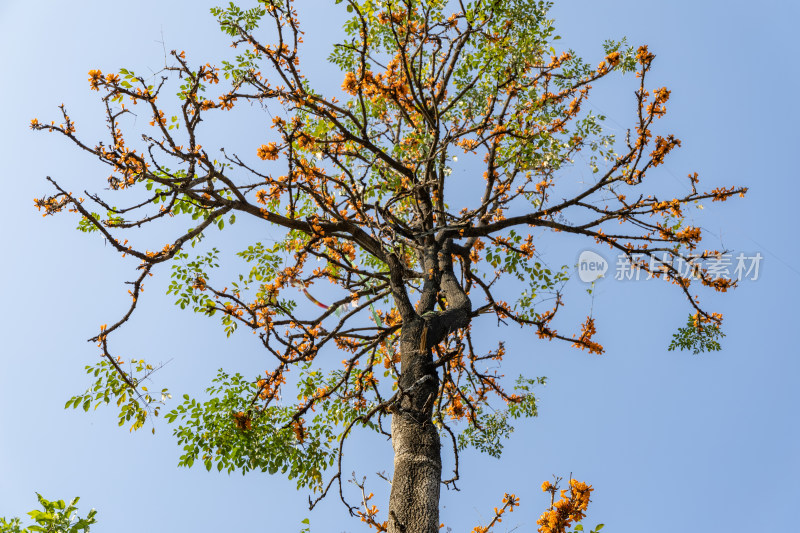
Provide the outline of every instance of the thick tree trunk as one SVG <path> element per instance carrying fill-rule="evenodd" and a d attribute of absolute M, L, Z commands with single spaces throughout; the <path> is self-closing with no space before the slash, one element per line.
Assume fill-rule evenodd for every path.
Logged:
<path fill-rule="evenodd" d="M 439 515 L 438 511 L 441 476 L 440 442 L 437 430 L 432 423 L 421 424 L 408 415 L 397 413 L 392 417 L 392 429 L 394 453 L 394 475 L 390 498 L 389 533 L 435 533 L 439 531 Z"/>
<path fill-rule="evenodd" d="M 401 340 L 401 363 L 403 371 L 400 383 L 402 397 L 392 416 L 391 430 L 394 453 L 394 472 L 389 505 L 389 533 L 437 533 L 439 529 L 439 516 L 438 511 L 441 475 L 441 452 L 438 432 L 431 419 L 432 410 L 438 387 L 438 377 L 432 365 L 430 352 L 425 345 L 420 346 L 422 339 L 427 333 L 424 321 L 418 320 L 409 325 L 404 325 Z"/>
<path fill-rule="evenodd" d="M 394 453 L 394 471 L 389 506 L 388 533 L 439 533 L 439 500 L 442 468 L 440 441 L 437 428 L 433 423 L 432 416 L 438 393 L 439 380 L 431 349 L 445 338 L 449 333 L 465 327 L 470 323 L 471 303 L 454 276 L 450 253 L 446 245 L 444 250 L 437 253 L 435 247 L 429 247 L 420 262 L 431 274 L 425 281 L 422 294 L 415 311 L 411 305 L 398 274 L 392 281 L 403 320 L 400 343 L 401 359 L 401 375 L 399 381 L 399 400 L 393 408 L 391 428 Z M 433 311 L 440 295 L 447 299 L 447 310 Z"/>

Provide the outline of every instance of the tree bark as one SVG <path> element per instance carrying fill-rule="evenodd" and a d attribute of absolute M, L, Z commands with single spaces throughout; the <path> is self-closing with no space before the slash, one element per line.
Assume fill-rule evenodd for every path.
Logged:
<path fill-rule="evenodd" d="M 431 360 L 431 353 L 424 344 L 420 346 L 423 336 L 427 336 L 425 321 L 418 319 L 408 325 L 404 324 L 401 336 L 401 366 L 403 370 L 400 382 L 401 398 L 392 415 L 391 429 L 394 454 L 394 472 L 389 505 L 389 533 L 435 533 L 439 531 L 439 520 L 438 511 L 441 476 L 441 452 L 438 432 L 432 421 L 431 415 L 438 388 L 438 377 Z"/>
<path fill-rule="evenodd" d="M 393 410 L 391 428 L 394 453 L 394 472 L 389 505 L 388 533 L 439 533 L 439 500 L 442 468 L 440 439 L 432 418 L 439 386 L 439 380 L 431 348 L 446 338 L 449 333 L 467 326 L 471 319 L 471 302 L 455 278 L 448 246 L 444 246 L 444 250 L 427 254 L 422 263 L 433 268 L 438 275 L 432 275 L 426 280 L 417 310 L 410 316 L 405 316 L 401 332 L 400 346 L 401 354 L 400 398 Z M 434 312 L 433 308 L 439 294 L 447 299 L 447 310 Z"/>

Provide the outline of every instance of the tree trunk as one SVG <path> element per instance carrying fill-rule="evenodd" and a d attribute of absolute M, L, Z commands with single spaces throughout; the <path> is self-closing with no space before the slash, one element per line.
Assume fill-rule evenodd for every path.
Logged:
<path fill-rule="evenodd" d="M 440 441 L 437 428 L 431 421 L 439 386 L 439 378 L 432 354 L 432 347 L 444 340 L 449 333 L 468 326 L 471 319 L 471 302 L 455 278 L 448 244 L 438 250 L 433 246 L 426 248 L 421 261 L 425 272 L 432 272 L 425 280 L 421 297 L 415 310 L 408 299 L 395 263 L 393 271 L 393 288 L 403 320 L 400 339 L 401 371 L 399 382 L 399 400 L 393 408 L 391 428 L 394 453 L 394 471 L 389 506 L 388 533 L 439 533 L 439 500 L 442 468 Z M 447 307 L 445 311 L 433 311 L 440 295 L 446 299 Z"/>
<path fill-rule="evenodd" d="M 402 392 L 401 400 L 392 415 L 391 429 L 394 454 L 394 472 L 389 505 L 389 533 L 437 533 L 439 529 L 439 517 L 438 510 L 442 467 L 439 434 L 431 419 L 432 410 L 438 387 L 438 376 L 432 364 L 430 351 L 422 341 L 427 334 L 427 326 L 423 320 L 417 320 L 408 325 L 404 324 L 401 336 L 401 366 L 403 370 L 399 385 Z"/>

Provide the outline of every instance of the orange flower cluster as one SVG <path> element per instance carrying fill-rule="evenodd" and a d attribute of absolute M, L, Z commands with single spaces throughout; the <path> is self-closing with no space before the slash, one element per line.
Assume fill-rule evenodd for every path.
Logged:
<path fill-rule="evenodd" d="M 704 327 L 704 324 L 715 323 L 718 325 L 722 322 L 722 315 L 719 313 L 711 313 L 710 317 L 701 315 L 700 313 L 695 313 L 692 317 L 694 327 L 699 331 L 702 331 Z"/>
<path fill-rule="evenodd" d="M 652 134 L 649 129 L 645 128 L 644 129 L 640 126 L 637 126 L 636 129 L 637 134 L 636 147 L 640 148 L 648 144 Z"/>
<path fill-rule="evenodd" d="M 257 202 L 263 205 L 266 205 L 269 196 L 266 190 L 262 189 L 256 192 L 256 198 Z"/>
<path fill-rule="evenodd" d="M 368 70 L 363 72 L 360 76 L 353 72 L 347 72 L 341 88 L 349 94 L 355 95 L 360 91 L 374 103 L 381 103 L 382 108 L 389 101 L 393 101 L 403 107 L 405 111 L 415 113 L 414 106 L 410 93 L 409 85 L 401 65 L 401 57 L 398 53 L 388 64 L 385 72 L 376 74 Z M 431 91 L 441 89 L 440 84 L 436 88 L 430 87 Z M 432 83 L 434 79 L 427 80 Z"/>
<path fill-rule="evenodd" d="M 348 93 L 352 95 L 356 94 L 359 86 L 357 78 L 353 72 L 347 72 L 345 76 L 344 82 L 342 84 L 342 89 Z"/>
<path fill-rule="evenodd" d="M 676 199 L 669 200 L 671 201 L 653 202 L 652 209 L 653 213 L 664 212 L 669 211 L 676 217 L 682 217 L 681 202 Z"/>
<path fill-rule="evenodd" d="M 445 408 L 449 415 L 451 419 L 458 420 L 464 417 L 465 413 L 464 407 L 461 399 L 456 393 L 455 395 L 451 395 L 451 397 Z"/>
<path fill-rule="evenodd" d="M 219 98 L 220 102 L 219 107 L 224 110 L 228 110 L 232 109 L 237 98 L 233 96 L 229 93 L 220 96 Z"/>
<path fill-rule="evenodd" d="M 278 160 L 278 149 L 276 143 L 269 143 L 264 145 L 263 145 L 257 150 L 257 154 L 260 159 L 265 160 Z"/>
<path fill-rule="evenodd" d="M 730 188 L 724 188 L 726 187 L 712 189 L 710 193 L 714 195 L 712 202 L 725 201 L 734 193 L 735 187 L 731 186 Z M 740 195 L 744 195 L 741 192 Z"/>
<path fill-rule="evenodd" d="M 658 166 L 663 163 L 666 156 L 673 148 L 681 146 L 681 141 L 672 135 L 669 135 L 666 140 L 659 135 L 656 139 L 656 146 L 653 152 L 650 154 L 653 162 L 654 167 Z"/>
<path fill-rule="evenodd" d="M 561 499 L 553 504 L 549 510 L 545 511 L 537 521 L 539 533 L 564 533 L 574 523 L 580 522 L 584 517 L 590 501 L 590 495 L 593 490 L 592 486 L 570 478 L 569 484 L 570 490 L 561 489 Z M 557 488 L 546 481 L 542 486 L 542 490 L 554 494 Z"/>
<path fill-rule="evenodd" d="M 151 126 L 155 126 L 156 124 L 157 123 L 162 126 L 166 125 L 166 118 L 164 113 L 163 110 L 159 110 L 150 123 Z"/>
<path fill-rule="evenodd" d="M 383 25 L 389 24 L 390 22 L 394 24 L 400 24 L 407 17 L 407 12 L 403 10 L 394 11 L 390 14 L 386 12 L 380 12 L 378 15 L 378 22 Z"/>
<path fill-rule="evenodd" d="M 297 138 L 297 145 L 301 150 L 305 150 L 309 151 L 314 149 L 315 143 L 315 139 L 310 135 L 306 133 L 300 133 Z"/>
<path fill-rule="evenodd" d="M 580 112 L 580 101 L 577 97 L 570 102 L 567 112 L 568 116 L 573 116 Z"/>
<path fill-rule="evenodd" d="M 656 56 L 649 51 L 647 45 L 643 45 L 638 48 L 636 56 L 637 61 L 644 66 L 649 66 L 652 62 L 655 57 Z"/>
<path fill-rule="evenodd" d="M 535 247 L 532 243 L 533 236 L 528 235 L 523 243 L 519 247 L 519 249 L 526 258 L 531 259 L 534 257 Z"/>
<path fill-rule="evenodd" d="M 372 492 L 368 495 L 363 495 L 363 501 L 364 511 L 356 510 L 357 515 L 359 516 L 362 522 L 366 522 L 372 530 L 373 526 L 379 532 L 384 532 L 388 531 L 388 521 L 384 521 L 383 523 L 378 523 L 375 519 L 379 511 L 376 505 L 370 506 L 368 502 L 375 496 Z"/>
<path fill-rule="evenodd" d="M 286 380 L 283 372 L 279 370 L 272 373 L 266 371 L 267 379 L 258 380 L 257 385 L 259 388 L 258 395 L 260 399 L 267 400 L 278 399 L 280 386 L 285 383 Z"/>
<path fill-rule="evenodd" d="M 674 234 L 674 239 L 681 242 L 692 243 L 699 242 L 702 238 L 701 233 L 701 229 L 696 227 L 688 226 Z"/>
<path fill-rule="evenodd" d="M 597 70 L 598 74 L 605 74 L 615 67 L 620 63 L 621 59 L 620 53 L 615 51 L 607 55 L 604 61 L 599 64 Z"/>
<path fill-rule="evenodd" d="M 219 69 L 207 63 L 203 66 L 201 66 L 197 73 L 197 77 L 211 84 L 219 84 L 219 77 L 218 75 Z"/>
<path fill-rule="evenodd" d="M 591 340 L 596 333 L 596 329 L 594 319 L 587 316 L 587 320 L 583 323 L 580 337 L 576 339 L 572 346 L 582 349 L 588 349 L 590 353 L 602 354 L 604 350 L 603 346 L 598 343 Z"/>
<path fill-rule="evenodd" d="M 541 339 L 551 340 L 557 336 L 557 330 L 549 328 L 549 324 L 555 316 L 555 310 L 551 309 L 541 314 L 541 315 L 537 324 L 537 337 Z"/>
<path fill-rule="evenodd" d="M 558 68 L 571 59 L 572 59 L 572 54 L 568 52 L 564 52 L 559 56 L 552 56 L 550 62 L 547 66 L 548 69 L 554 69 Z"/>
<path fill-rule="evenodd" d="M 668 101 L 671 93 L 666 87 L 663 87 L 654 91 L 654 101 L 648 105 L 647 110 L 648 114 L 658 118 L 663 117 L 666 113 L 666 108 L 664 104 Z"/>
<path fill-rule="evenodd" d="M 88 74 L 89 76 L 88 81 L 90 82 L 90 86 L 92 90 L 99 91 L 100 84 L 104 82 L 103 76 L 101 70 L 90 70 Z"/>
<path fill-rule="evenodd" d="M 304 421 L 302 418 L 298 420 L 291 423 L 291 427 L 296 439 L 299 443 L 303 443 L 305 441 L 305 437 L 306 433 L 303 425 Z"/>
<path fill-rule="evenodd" d="M 552 182 L 547 180 L 543 180 L 535 185 L 535 190 L 537 194 L 540 194 L 544 192 L 547 188 L 548 187 L 552 185 Z"/>
<path fill-rule="evenodd" d="M 708 286 L 712 288 L 718 292 L 725 292 L 734 285 L 734 281 L 730 279 L 724 278 L 716 278 L 718 279 L 709 280 L 703 279 L 702 281 L 703 285 Z"/>
<path fill-rule="evenodd" d="M 250 430 L 252 427 L 252 422 L 249 414 L 240 411 L 233 414 L 234 423 L 239 430 L 244 431 Z"/>
<path fill-rule="evenodd" d="M 495 515 L 491 522 L 486 526 L 478 526 L 474 527 L 471 533 L 487 533 L 498 523 L 502 522 L 502 516 L 506 511 L 513 512 L 515 506 L 519 506 L 519 499 L 513 494 L 506 493 L 502 499 L 503 507 L 499 509 L 495 506 L 494 511 Z"/>
<path fill-rule="evenodd" d="M 34 203 L 38 211 L 44 209 L 45 211 L 42 216 L 52 215 L 61 211 L 68 204 L 68 198 L 64 197 L 60 200 L 55 197 L 48 197 L 50 198 L 34 199 Z"/>

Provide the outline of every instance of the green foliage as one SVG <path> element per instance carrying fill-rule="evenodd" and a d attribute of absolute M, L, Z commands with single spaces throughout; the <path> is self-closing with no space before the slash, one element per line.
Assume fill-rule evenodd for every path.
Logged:
<path fill-rule="evenodd" d="M 87 217 L 82 217 L 79 221 L 76 229 L 82 232 L 86 233 L 90 233 L 99 230 Z M 91 214 L 95 219 L 100 220 L 100 214 L 92 212 Z"/>
<path fill-rule="evenodd" d="M 672 351 L 678 348 L 681 350 L 691 350 L 696 355 L 703 352 L 721 351 L 721 345 L 718 340 L 726 336 L 718 325 L 713 323 L 696 323 L 695 317 L 690 314 L 685 327 L 681 327 L 675 334 L 667 350 Z"/>
<path fill-rule="evenodd" d="M 280 252 L 285 251 L 286 246 L 285 242 L 278 242 L 270 248 L 259 242 L 236 254 L 252 265 L 246 275 L 239 275 L 238 280 L 231 283 L 235 294 L 240 294 L 248 290 L 255 289 L 255 298 L 271 305 L 275 310 L 277 315 L 281 316 L 294 311 L 297 305 L 293 300 L 277 300 L 274 294 L 267 289 L 267 283 L 274 279 L 284 266 L 284 259 Z"/>
<path fill-rule="evenodd" d="M 258 380 L 248 380 L 239 374 L 230 375 L 220 369 L 213 385 L 206 390 L 209 399 L 203 403 L 184 394 L 183 403 L 164 416 L 169 422 L 179 424 L 174 433 L 184 451 L 178 466 L 190 467 L 196 462 L 202 462 L 206 469 L 231 472 L 238 469 L 244 474 L 252 470 L 284 474 L 290 479 L 296 479 L 298 489 L 305 487 L 315 491 L 322 490 L 322 473 L 336 462 L 343 427 L 348 426 L 367 411 L 369 406 L 335 397 L 320 400 L 315 409 L 304 414 L 310 421 L 301 420 L 302 431 L 298 431 L 298 423 L 293 417 L 297 407 L 290 403 L 284 407 L 261 401 Z M 329 388 L 342 379 L 342 371 L 325 374 L 306 365 L 301 370 L 297 400 L 304 400 L 323 388 Z M 355 387 L 358 375 L 354 372 L 348 381 Z M 371 422 L 359 424 L 377 431 L 377 426 Z"/>
<path fill-rule="evenodd" d="M 174 303 L 184 310 L 188 306 L 195 312 L 201 312 L 213 317 L 216 311 L 214 300 L 205 292 L 194 289 L 199 280 L 208 280 L 210 269 L 219 267 L 218 258 L 218 250 L 214 248 L 203 256 L 197 256 L 194 260 L 187 262 L 189 254 L 185 252 L 181 252 L 175 255 L 175 262 L 172 266 L 172 280 L 167 290 L 167 295 L 173 294 L 179 297 Z"/>
<path fill-rule="evenodd" d="M 0 516 L 0 533 L 32 533 L 36 532 L 45 533 L 88 533 L 91 525 L 95 523 L 96 510 L 92 509 L 85 518 L 78 517 L 76 510 L 79 498 L 75 497 L 67 504 L 63 500 L 49 501 L 37 493 L 38 500 L 43 510 L 33 510 L 27 513 L 36 523 L 23 528 L 19 518 L 6 519 Z"/>
<path fill-rule="evenodd" d="M 166 415 L 167 421 L 181 424 L 173 431 L 185 453 L 180 457 L 179 466 L 191 467 L 195 461 L 202 461 L 208 471 L 215 464 L 218 471 L 241 470 L 243 474 L 251 470 L 259 470 L 273 474 L 279 471 L 292 479 L 296 478 L 298 488 L 304 487 L 319 488 L 321 484 L 321 472 L 334 463 L 335 449 L 330 446 L 337 436 L 330 430 L 300 443 L 290 425 L 294 411 L 291 407 L 269 407 L 262 409 L 253 406 L 258 397 L 259 387 L 239 374 L 231 376 L 220 370 L 211 387 L 207 389 L 210 399 L 203 403 L 184 395 L 184 403 Z"/>
<path fill-rule="evenodd" d="M 153 203 L 169 210 L 171 215 L 178 215 L 182 214 L 189 215 L 193 221 L 204 219 L 209 213 L 208 209 L 196 203 L 194 199 L 187 196 L 170 197 L 168 187 L 158 187 L 159 182 L 154 180 L 145 180 L 145 188 L 153 193 Z M 164 167 L 152 173 L 159 179 L 168 183 L 173 180 L 177 180 L 188 177 L 185 169 L 172 170 Z M 229 201 L 232 197 L 230 190 L 222 190 L 218 193 Z M 223 217 L 219 217 L 215 223 L 221 231 L 225 225 Z M 176 123 L 168 128 L 177 127 L 177 117 L 173 116 L 171 120 Z M 230 225 L 235 222 L 235 215 L 230 215 L 229 220 Z M 215 162 L 221 168 L 225 168 L 227 164 Z M 212 182 L 216 179 L 212 178 Z"/>
<path fill-rule="evenodd" d="M 96 408 L 104 404 L 110 404 L 113 400 L 119 408 L 118 420 L 120 426 L 132 421 L 130 431 L 139 430 L 144 424 L 149 413 L 158 416 L 161 406 L 171 395 L 165 387 L 160 392 L 160 399 L 153 396 L 146 386 L 140 386 L 155 370 L 153 366 L 142 360 L 131 360 L 127 374 L 132 384 L 138 387 L 143 393 L 137 394 L 128 384 L 124 382 L 117 370 L 107 359 L 103 359 L 97 365 L 85 367 L 86 373 L 97 379 L 83 394 L 72 397 L 66 403 L 65 408 L 81 408 L 86 412 L 92 407 Z"/>
<path fill-rule="evenodd" d="M 215 7 L 211 9 L 211 14 L 216 17 L 222 31 L 231 36 L 238 36 L 237 31 L 234 25 L 240 26 L 249 31 L 255 29 L 266 12 L 260 5 L 251 9 L 242 9 L 231 2 L 227 8 Z M 239 81 L 249 72 L 258 68 L 259 55 L 248 48 L 241 54 L 236 56 L 234 63 L 223 61 L 223 74 L 226 79 L 231 79 L 235 82 Z"/>
<path fill-rule="evenodd" d="M 224 8 L 218 7 L 213 7 L 210 11 L 213 16 L 217 17 L 222 30 L 229 35 L 233 36 L 237 36 L 236 30 L 233 26 L 234 24 L 243 27 L 245 30 L 250 31 L 256 28 L 260 20 L 266 13 L 265 9 L 260 6 L 249 9 L 243 9 L 230 2 L 228 7 Z"/>
<path fill-rule="evenodd" d="M 207 289 L 206 285 L 210 277 L 210 270 L 219 267 L 218 249 L 214 248 L 204 255 L 199 255 L 189 262 L 189 253 L 181 252 L 175 255 L 172 267 L 172 280 L 167 290 L 168 295 L 172 294 L 179 297 L 174 303 L 182 309 L 189 308 L 195 312 L 213 316 L 221 310 L 221 322 L 228 337 L 237 329 L 238 325 L 235 315 L 219 304 L 220 296 Z M 280 242 L 271 248 L 265 247 L 262 243 L 258 243 L 237 254 L 248 263 L 254 263 L 247 274 L 239 274 L 237 280 L 229 283 L 230 294 L 240 299 L 248 290 L 254 292 L 251 296 L 274 309 L 275 315 L 284 316 L 293 311 L 297 304 L 292 300 L 276 298 L 274 292 L 267 290 L 267 283 L 275 278 L 283 265 L 283 259 L 279 252 L 284 243 Z"/>
<path fill-rule="evenodd" d="M 524 263 L 524 267 L 528 274 L 527 282 L 528 287 L 523 289 L 514 305 L 514 309 L 521 318 L 529 320 L 537 320 L 541 318 L 539 314 L 534 311 L 534 305 L 541 301 L 540 295 L 551 295 L 558 292 L 569 279 L 569 268 L 564 264 L 560 270 L 554 273 L 539 262 L 535 262 L 532 266 Z"/>
<path fill-rule="evenodd" d="M 93 212 L 90 214 L 94 219 L 100 222 L 107 227 L 112 227 L 116 225 L 120 225 L 126 222 L 124 218 L 116 215 L 114 209 L 108 211 L 105 219 L 102 219 L 100 214 Z M 87 217 L 82 217 L 78 223 L 77 230 L 86 233 L 91 233 L 97 231 L 99 231 L 97 226 Z"/>
<path fill-rule="evenodd" d="M 458 436 L 458 449 L 462 450 L 470 446 L 497 459 L 502 455 L 503 442 L 514 431 L 514 427 L 510 424 L 509 419 L 529 418 L 537 416 L 536 399 L 532 391 L 534 385 L 544 385 L 547 379 L 543 377 L 531 379 L 518 376 L 514 389 L 520 400 L 516 402 L 510 402 L 505 410 L 491 410 L 487 407 L 479 407 L 477 411 L 476 424 L 469 424 Z M 466 386 L 463 392 L 467 392 Z"/>

